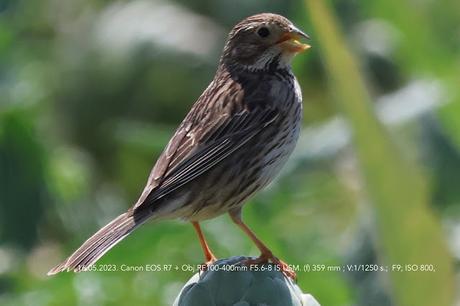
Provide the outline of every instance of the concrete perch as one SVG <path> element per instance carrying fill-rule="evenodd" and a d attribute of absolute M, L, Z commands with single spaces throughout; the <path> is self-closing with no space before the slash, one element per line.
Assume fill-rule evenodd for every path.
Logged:
<path fill-rule="evenodd" d="M 258 266 L 258 272 L 248 268 L 241 272 L 239 263 L 249 257 L 238 256 L 219 260 L 215 263 L 206 271 L 195 274 L 184 286 L 174 302 L 173 306 L 219 306 L 223 305 L 236 306 L 264 305 L 269 306 L 321 306 L 312 295 L 302 293 L 301 289 L 293 282 L 278 271 L 274 271 L 272 264 L 266 264 Z"/>

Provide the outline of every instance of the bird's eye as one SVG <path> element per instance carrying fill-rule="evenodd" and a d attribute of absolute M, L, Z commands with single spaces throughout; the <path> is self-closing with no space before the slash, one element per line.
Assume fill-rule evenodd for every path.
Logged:
<path fill-rule="evenodd" d="M 268 28 L 266 27 L 262 27 L 258 29 L 257 33 L 260 37 L 265 38 L 269 36 L 270 32 Z"/>

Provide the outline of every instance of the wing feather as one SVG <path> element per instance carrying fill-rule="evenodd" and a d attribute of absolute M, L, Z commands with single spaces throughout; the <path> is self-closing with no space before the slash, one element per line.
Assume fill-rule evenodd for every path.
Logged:
<path fill-rule="evenodd" d="M 178 151 L 184 150 L 183 145 L 190 141 L 186 134 L 173 137 L 180 137 L 180 141 L 175 141 L 173 145 L 170 144 L 162 157 L 169 154 L 169 166 L 172 158 L 180 156 L 180 160 L 175 160 L 174 165 L 163 170 L 163 175 L 160 182 L 156 177 L 157 186 L 147 185 L 138 203 L 135 207 L 138 207 L 144 203 L 151 203 L 169 194 L 193 180 L 218 164 L 234 152 L 240 148 L 271 124 L 278 118 L 278 112 L 268 108 L 264 109 L 244 110 L 236 114 L 231 115 L 227 114 L 220 117 L 220 123 L 214 122 L 213 128 L 208 128 L 208 131 L 194 144 L 192 144 L 193 148 L 187 148 L 188 154 L 184 154 Z M 172 153 L 171 148 L 177 150 Z M 194 133 L 193 129 L 188 132 Z"/>

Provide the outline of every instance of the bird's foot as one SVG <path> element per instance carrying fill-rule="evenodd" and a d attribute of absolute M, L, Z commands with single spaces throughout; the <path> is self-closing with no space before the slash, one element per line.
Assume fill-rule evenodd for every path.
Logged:
<path fill-rule="evenodd" d="M 217 259 L 213 254 L 211 257 L 207 259 L 207 260 L 204 264 L 204 265 L 209 266 L 213 264 L 217 261 Z"/>
<path fill-rule="evenodd" d="M 257 258 L 244 260 L 241 264 L 248 266 L 253 265 L 258 265 L 268 263 L 272 263 L 277 266 L 282 273 L 287 277 L 290 278 L 295 281 L 296 279 L 296 273 L 292 270 L 288 264 L 281 260 L 276 257 L 270 252 L 271 253 L 263 253 Z"/>
<path fill-rule="evenodd" d="M 206 258 L 206 262 L 202 263 L 199 267 L 200 271 L 202 272 L 207 271 L 208 267 L 215 263 L 217 260 L 217 258 L 213 255 L 208 258 Z"/>
<path fill-rule="evenodd" d="M 291 278 L 295 282 L 297 277 L 295 271 L 291 269 L 291 268 L 288 264 L 281 260 L 275 257 L 273 257 L 272 262 L 278 266 L 286 277 Z"/>

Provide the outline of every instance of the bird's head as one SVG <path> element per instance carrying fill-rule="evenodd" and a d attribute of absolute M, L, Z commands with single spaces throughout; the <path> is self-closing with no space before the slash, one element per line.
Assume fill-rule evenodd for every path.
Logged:
<path fill-rule="evenodd" d="M 251 16 L 243 20 L 234 27 L 230 33 L 226 44 L 222 58 L 222 62 L 228 65 L 240 67 L 250 70 L 263 70 L 275 67 L 284 68 L 289 66 L 292 59 L 296 54 L 304 51 L 310 48 L 309 44 L 304 44 L 299 41 L 301 39 L 309 39 L 309 36 L 300 30 L 290 21 L 286 18 L 277 14 L 265 13 Z"/>

